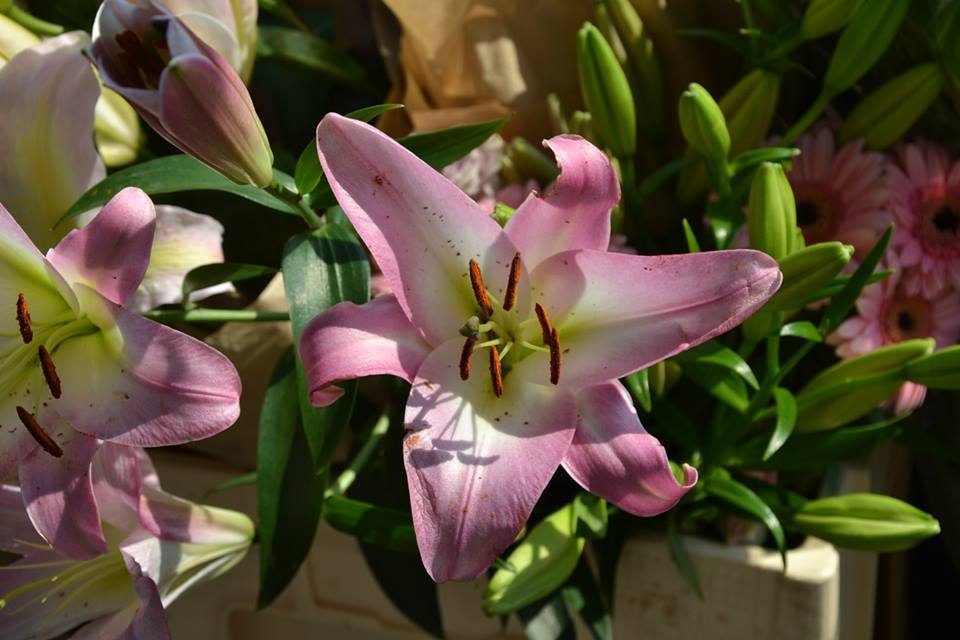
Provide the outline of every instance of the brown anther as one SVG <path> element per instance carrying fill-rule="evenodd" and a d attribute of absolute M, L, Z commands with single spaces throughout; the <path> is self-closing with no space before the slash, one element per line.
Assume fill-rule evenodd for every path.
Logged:
<path fill-rule="evenodd" d="M 52 359 L 49 353 L 42 344 L 39 348 L 39 357 L 43 374 L 51 393 L 55 399 L 60 399 L 62 390 L 61 387 L 61 382 Z"/>
<path fill-rule="evenodd" d="M 542 331 L 542 339 L 545 345 L 550 342 L 553 329 L 546 311 L 540 303 L 536 303 L 535 308 L 535 312 Z"/>
<path fill-rule="evenodd" d="M 556 328 L 552 328 L 549 344 L 550 354 L 550 381 L 552 385 L 557 385 L 559 381 L 561 365 L 561 351 L 558 333 Z"/>
<path fill-rule="evenodd" d="M 492 346 L 490 350 L 489 362 L 491 377 L 493 385 L 493 391 L 496 397 L 501 397 L 503 393 L 504 389 L 500 356 L 496 346 Z"/>
<path fill-rule="evenodd" d="M 20 293 L 17 300 L 16 307 L 16 312 L 21 338 L 26 345 L 31 342 L 33 338 L 33 334 L 31 324 L 31 320 L 28 303 L 24 295 Z"/>
<path fill-rule="evenodd" d="M 517 288 L 520 276 L 521 262 L 521 254 L 517 251 L 511 263 L 509 276 L 503 304 L 503 309 L 508 312 L 515 305 L 517 297 Z"/>
<path fill-rule="evenodd" d="M 460 380 L 468 380 L 470 373 L 470 363 L 474 348 L 477 342 L 477 338 L 471 337 L 467 337 L 462 349 L 459 364 Z"/>
<path fill-rule="evenodd" d="M 63 452 L 61 448 L 43 429 L 37 421 L 34 415 L 21 406 L 17 406 L 16 409 L 18 416 L 25 427 L 38 444 L 48 453 L 53 456 L 58 458 L 62 456 Z"/>
<path fill-rule="evenodd" d="M 470 277 L 473 292 L 479 305 L 488 318 L 493 315 L 493 309 L 490 303 L 480 270 L 480 266 L 476 261 L 471 259 L 469 263 Z"/>

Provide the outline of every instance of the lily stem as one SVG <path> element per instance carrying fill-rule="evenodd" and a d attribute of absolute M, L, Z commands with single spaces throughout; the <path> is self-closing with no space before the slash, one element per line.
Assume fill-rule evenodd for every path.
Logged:
<path fill-rule="evenodd" d="M 289 312 L 278 312 L 247 310 L 203 309 L 195 309 L 193 310 L 156 310 L 144 312 L 142 315 L 147 318 L 165 324 L 169 324 L 181 322 L 198 323 L 252 322 L 283 321 L 289 321 Z"/>
<path fill-rule="evenodd" d="M 323 227 L 324 223 L 320 216 L 310 207 L 300 195 L 275 182 L 264 189 L 272 195 L 296 207 L 300 215 L 312 231 Z"/>
<path fill-rule="evenodd" d="M 383 413 L 375 424 L 369 436 L 359 452 L 347 469 L 340 474 L 329 489 L 325 493 L 325 497 L 343 495 L 350 487 L 360 472 L 380 445 L 389 430 L 390 421 L 389 414 Z"/>
<path fill-rule="evenodd" d="M 42 20 L 24 11 L 14 4 L 8 10 L 7 15 L 13 20 L 30 31 L 39 35 L 48 36 L 56 36 L 61 34 L 66 30 L 60 25 Z"/>

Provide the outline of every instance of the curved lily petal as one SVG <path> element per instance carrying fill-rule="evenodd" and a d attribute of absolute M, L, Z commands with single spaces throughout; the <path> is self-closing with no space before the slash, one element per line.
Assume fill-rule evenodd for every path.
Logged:
<path fill-rule="evenodd" d="M 39 449 L 20 465 L 19 479 L 24 502 L 31 521 L 38 532 L 60 553 L 75 558 L 91 558 L 107 551 L 89 467 L 98 445 L 97 440 L 65 427 L 59 440 L 63 453 L 62 458 L 55 458 L 45 451 Z"/>
<path fill-rule="evenodd" d="M 316 130 L 319 157 L 338 201 L 376 260 L 408 318 L 434 347 L 455 336 L 465 319 L 474 314 L 476 306 L 468 273 L 468 263 L 472 258 L 479 263 L 488 289 L 502 299 L 511 262 L 517 250 L 497 224 L 478 205 L 447 179 L 392 139 L 370 125 L 334 114 L 327 114 Z M 518 308 L 529 307 L 529 288 L 525 270 L 521 278 Z"/>
<path fill-rule="evenodd" d="M 305 329 L 300 340 L 300 354 L 306 368 L 311 402 L 317 406 L 329 406 L 344 393 L 334 382 L 371 375 L 390 374 L 412 383 L 417 371 L 431 350 L 404 314 L 393 294 L 386 294 L 360 306 L 347 302 L 342 302 L 316 317 Z"/>
<path fill-rule="evenodd" d="M 140 524 L 155 534 L 160 533 L 152 519 L 141 517 L 141 505 L 143 489 L 137 448 L 107 442 L 103 442 L 92 462 L 92 474 L 94 491 L 100 511 L 101 519 L 122 530 L 133 530 Z"/>
<path fill-rule="evenodd" d="M 0 157 L 0 199 L 16 216 L 36 244 L 44 249 L 49 248 L 66 232 L 67 226 L 54 230 L 55 223 L 82 193 L 105 176 L 105 169 L 93 143 L 94 108 L 99 95 L 99 84 L 81 49 L 90 41 L 83 32 L 72 32 L 51 39 L 18 54 L 0 71 L 0 103 L 4 106 L 0 126 L 0 138 L 6 147 Z"/>
<path fill-rule="evenodd" d="M 587 386 L 618 378 L 708 340 L 735 327 L 765 303 L 779 287 L 782 277 L 776 262 L 764 253 L 747 250 L 723 251 L 667 256 L 643 256 L 584 250 L 559 253 L 545 261 L 531 275 L 537 296 L 546 306 L 558 330 L 563 350 L 561 383 L 574 387 Z M 523 361 L 524 376 L 529 370 L 534 381 L 545 382 L 549 369 L 542 354 L 534 354 Z"/>
<path fill-rule="evenodd" d="M 71 283 L 83 283 L 95 289 L 110 301 L 122 305 L 136 290 L 143 278 L 148 266 L 156 223 L 156 213 L 152 201 L 142 190 L 128 186 L 115 195 L 85 227 L 71 231 L 48 255 L 49 262 Z"/>
<path fill-rule="evenodd" d="M 571 445 L 564 456 L 563 467 L 585 489 L 608 500 L 629 513 L 641 516 L 653 516 L 672 508 L 697 481 L 697 471 L 685 464 L 686 481 L 682 485 L 678 483 L 671 470 L 666 452 L 660 443 L 643 429 L 629 396 L 618 381 L 611 381 L 577 391 L 578 422 L 577 430 Z"/>
<path fill-rule="evenodd" d="M 462 340 L 450 340 L 433 352 L 424 362 L 413 385 L 406 409 L 405 422 L 409 431 L 404 441 L 404 458 L 419 549 L 427 572 L 437 581 L 473 579 L 485 571 L 495 559 L 514 540 L 571 442 L 576 418 L 573 398 L 567 391 L 551 386 L 506 384 L 503 397 L 493 397 L 490 378 L 479 365 L 468 381 L 460 380 L 457 364 Z M 486 354 L 476 353 L 477 360 Z"/>
<path fill-rule="evenodd" d="M 61 345 L 53 355 L 64 384 L 59 409 L 76 429 L 103 439 L 134 446 L 161 446 L 184 443 L 212 436 L 233 424 L 239 414 L 240 379 L 233 364 L 222 354 L 198 340 L 132 313 L 106 300 L 84 285 L 76 285 L 87 307 L 94 309 L 99 322 L 113 324 L 109 331 L 74 338 Z"/>
<path fill-rule="evenodd" d="M 530 269 L 555 253 L 576 249 L 606 250 L 610 242 L 610 212 L 620 199 L 619 183 L 614 169 L 606 155 L 591 143 L 578 136 L 560 135 L 544 142 L 555 154 L 561 173 L 546 195 L 531 193 L 508 222 L 505 231 L 523 255 Z"/>
<path fill-rule="evenodd" d="M 5 484 L 0 486 L 0 550 L 24 555 L 37 551 L 29 546 L 46 545 L 45 541 L 37 534 L 24 509 L 23 499 L 19 487 Z M 4 592 L 0 590 L 0 596 Z"/>

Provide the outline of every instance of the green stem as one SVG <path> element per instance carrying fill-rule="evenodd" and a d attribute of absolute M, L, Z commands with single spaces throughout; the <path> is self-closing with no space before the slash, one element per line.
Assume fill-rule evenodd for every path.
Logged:
<path fill-rule="evenodd" d="M 192 310 L 154 310 L 143 313 L 144 317 L 161 323 L 168 324 L 181 322 L 196 323 L 252 322 L 277 321 L 289 321 L 289 312 L 277 312 L 246 310 L 200 309 Z"/>
<path fill-rule="evenodd" d="M 829 104 L 833 96 L 825 87 L 814 103 L 808 110 L 793 126 L 784 136 L 779 143 L 782 146 L 789 146 L 813 124 L 826 108 Z"/>
<path fill-rule="evenodd" d="M 363 468 L 380 445 L 389 430 L 390 420 L 388 414 L 383 414 L 375 424 L 367 440 L 347 469 L 340 474 L 332 485 L 325 493 L 325 498 L 334 495 L 342 495 L 347 491 Z"/>
<path fill-rule="evenodd" d="M 324 223 L 320 216 L 306 203 L 305 198 L 285 188 L 276 182 L 265 188 L 265 191 L 286 202 L 291 204 L 297 208 L 301 216 L 312 231 L 321 228 Z"/>
<path fill-rule="evenodd" d="M 50 36 L 56 36 L 61 34 L 65 31 L 62 26 L 42 20 L 24 11 L 15 5 L 12 5 L 7 14 L 11 19 L 27 29 L 39 35 Z"/>

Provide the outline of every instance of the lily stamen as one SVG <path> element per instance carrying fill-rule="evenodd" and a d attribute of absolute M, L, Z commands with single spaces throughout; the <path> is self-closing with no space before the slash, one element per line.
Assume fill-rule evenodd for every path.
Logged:
<path fill-rule="evenodd" d="M 477 340 L 475 337 L 467 337 L 462 349 L 459 362 L 459 371 L 461 380 L 465 381 L 469 379 L 470 371 L 470 362 Z"/>
<path fill-rule="evenodd" d="M 503 349 L 499 353 L 499 355 L 501 359 L 505 358 L 507 354 L 510 350 L 514 344 L 512 341 L 507 343 Z"/>
<path fill-rule="evenodd" d="M 521 341 L 520 344 L 522 346 L 533 351 L 548 353 L 550 348 L 542 346 L 533 344 L 527 341 Z"/>
<path fill-rule="evenodd" d="M 17 406 L 16 409 L 18 416 L 25 427 L 31 435 L 44 450 L 51 455 L 58 458 L 63 455 L 63 451 L 60 447 L 41 426 L 36 419 L 34 415 L 21 406 Z"/>
<path fill-rule="evenodd" d="M 549 317 L 544 307 L 539 303 L 535 303 L 535 312 L 541 328 L 542 334 L 542 339 L 545 345 L 550 342 L 553 328 L 550 322 Z"/>
<path fill-rule="evenodd" d="M 502 396 L 504 389 L 500 356 L 496 346 L 492 346 L 490 350 L 489 363 L 494 395 L 498 398 Z"/>
<path fill-rule="evenodd" d="M 23 293 L 19 293 L 16 305 L 16 312 L 20 335 L 24 343 L 27 344 L 31 342 L 33 338 L 33 334 L 32 329 L 28 303 Z"/>
<path fill-rule="evenodd" d="M 59 400 L 62 392 L 61 382 L 51 356 L 45 347 L 42 344 L 39 348 L 39 356 L 42 372 L 53 397 Z"/>
<path fill-rule="evenodd" d="M 482 277 L 479 264 L 474 260 L 470 259 L 469 264 L 470 279 L 474 295 L 480 307 L 488 317 L 493 316 L 493 308 L 490 302 Z"/>
<path fill-rule="evenodd" d="M 557 385 L 559 381 L 561 365 L 561 352 L 558 333 L 555 327 L 551 333 L 549 344 L 550 356 L 550 381 L 553 385 Z"/>
<path fill-rule="evenodd" d="M 509 276 L 504 301 L 502 306 L 505 311 L 512 309 L 516 302 L 517 296 L 517 288 L 520 276 L 521 260 L 521 254 L 517 251 L 511 263 Z"/>

